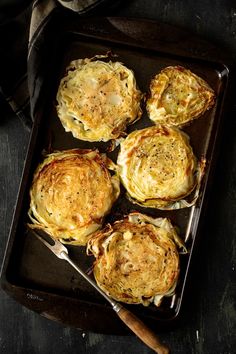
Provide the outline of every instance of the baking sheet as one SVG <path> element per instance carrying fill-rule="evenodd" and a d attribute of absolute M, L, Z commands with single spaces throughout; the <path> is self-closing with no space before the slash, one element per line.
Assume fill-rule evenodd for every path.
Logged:
<path fill-rule="evenodd" d="M 68 30 L 48 58 L 48 74 L 46 81 L 48 91 L 33 128 L 32 136 L 21 187 L 3 269 L 2 283 L 4 288 L 14 297 L 28 307 L 50 318 L 58 320 L 70 325 L 103 333 L 118 333 L 125 330 L 103 298 L 65 262 L 58 259 L 27 230 L 26 226 L 29 203 L 29 190 L 34 170 L 43 157 L 44 152 L 74 148 L 92 148 L 97 147 L 101 152 L 105 151 L 110 143 L 89 143 L 73 138 L 72 133 L 66 133 L 60 122 L 55 109 L 55 98 L 60 79 L 64 75 L 65 69 L 72 59 L 91 57 L 97 54 L 104 54 L 110 51 L 118 56 L 114 59 L 123 62 L 126 66 L 134 71 L 138 86 L 142 92 L 147 92 L 152 77 L 163 68 L 170 65 L 182 65 L 206 80 L 215 91 L 217 98 L 215 106 L 200 118 L 192 122 L 182 129 L 189 135 L 194 152 L 198 159 L 205 155 L 207 162 L 206 172 L 201 185 L 201 193 L 196 205 L 190 208 L 168 211 L 146 208 L 131 203 L 126 199 L 124 188 L 121 189 L 121 195 L 104 222 L 116 221 L 131 211 L 138 211 L 154 217 L 168 217 L 174 225 L 178 227 L 180 236 L 185 240 L 189 253 L 180 257 L 180 279 L 174 296 L 164 298 L 162 305 L 158 308 L 153 305 L 146 307 L 139 305 L 126 305 L 140 317 L 150 321 L 153 327 L 159 324 L 163 327 L 177 318 L 180 310 L 191 258 L 195 242 L 200 232 L 200 222 L 205 212 L 206 194 L 209 188 L 209 175 L 215 163 L 215 148 L 217 144 L 218 132 L 222 117 L 223 101 L 227 86 L 228 72 L 222 62 L 203 59 L 200 54 L 194 58 L 188 56 L 186 47 L 186 56 L 158 50 L 145 39 L 145 45 L 130 45 L 130 41 L 123 35 L 118 42 L 115 28 L 108 36 L 104 30 L 104 38 L 95 26 L 80 32 Z M 90 268 L 94 260 L 93 256 L 88 257 L 85 253 L 85 247 L 68 246 L 71 258 L 86 270 Z M 149 119 L 144 108 L 142 119 L 128 127 L 127 132 L 153 125 Z M 120 147 L 107 155 L 115 162 Z M 126 29 L 128 20 L 120 19 L 124 31 L 131 31 Z M 145 21 L 136 21 L 136 36 L 140 27 Z M 156 23 L 153 29 L 149 22 L 150 39 L 152 31 L 156 31 Z M 88 316 L 89 311 L 94 312 L 93 316 Z M 164 46 L 168 48 L 168 40 Z M 63 307 L 66 302 L 67 310 Z M 100 321 L 101 316 L 104 321 Z"/>

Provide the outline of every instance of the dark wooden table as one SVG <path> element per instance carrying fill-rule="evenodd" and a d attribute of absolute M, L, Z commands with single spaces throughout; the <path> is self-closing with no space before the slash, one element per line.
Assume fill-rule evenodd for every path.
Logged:
<path fill-rule="evenodd" d="M 160 336 L 167 343 L 175 354 L 236 354 L 236 283 L 235 278 L 236 256 L 236 136 L 236 100 L 231 105 L 230 111 L 224 126 L 223 137 L 210 199 L 206 217 L 204 230 L 198 250 L 200 256 L 196 258 L 191 271 L 191 280 L 188 284 L 188 300 L 183 306 L 181 319 L 177 327 L 169 331 L 161 331 Z M 19 353 L 58 353 L 112 353 L 116 354 L 125 353 L 150 353 L 152 352 L 133 335 L 127 336 L 102 335 L 64 327 L 60 324 L 50 321 L 23 307 L 7 296 L 4 292 L 0 290 L 0 352 L 4 354 Z M 126 0 L 103 11 L 103 15 L 140 17 L 153 19 L 175 25 L 201 36 L 228 50 L 236 57 L 236 2 L 232 0 L 220 1 L 200 0 L 196 1 L 178 0 Z M 0 187 L 1 191 L 0 206 L 0 262 L 2 261 L 12 218 L 29 138 L 29 134 L 5 102 L 1 99 L 0 134 Z"/>

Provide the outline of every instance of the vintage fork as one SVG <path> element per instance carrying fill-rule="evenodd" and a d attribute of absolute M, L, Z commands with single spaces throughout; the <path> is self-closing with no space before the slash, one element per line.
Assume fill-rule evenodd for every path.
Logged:
<path fill-rule="evenodd" d="M 153 349 L 156 353 L 161 354 L 169 354 L 169 349 L 166 345 L 162 344 L 156 335 L 139 319 L 132 313 L 125 308 L 119 303 L 113 299 L 112 299 L 98 287 L 96 283 L 81 269 L 72 261 L 68 254 L 68 250 L 59 240 L 53 239 L 47 234 L 46 234 L 52 244 L 50 243 L 43 237 L 34 229 L 31 230 L 37 238 L 46 246 L 59 258 L 65 260 L 85 279 L 111 304 L 112 308 L 117 314 L 120 318 L 140 339 L 148 346 Z"/>

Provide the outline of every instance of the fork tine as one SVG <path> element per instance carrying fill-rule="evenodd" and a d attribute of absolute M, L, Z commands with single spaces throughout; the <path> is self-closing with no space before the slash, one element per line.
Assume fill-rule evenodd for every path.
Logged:
<path fill-rule="evenodd" d="M 63 259 L 62 255 L 62 251 L 63 252 L 67 254 L 68 254 L 68 250 L 67 249 L 61 242 L 57 240 L 52 238 L 49 234 L 46 233 L 47 237 L 49 237 L 54 243 L 54 245 L 52 245 L 46 240 L 34 229 L 32 229 L 33 232 L 36 237 L 46 246 L 59 258 Z"/>
<path fill-rule="evenodd" d="M 34 230 L 33 231 L 34 235 L 43 243 L 49 248 L 52 249 L 52 246 L 40 235 Z"/>

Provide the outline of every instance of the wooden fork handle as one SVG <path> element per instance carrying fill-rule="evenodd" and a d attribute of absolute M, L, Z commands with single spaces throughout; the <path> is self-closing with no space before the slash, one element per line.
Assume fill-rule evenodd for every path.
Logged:
<path fill-rule="evenodd" d="M 140 338 L 143 342 L 157 353 L 160 354 L 169 354 L 170 352 L 168 347 L 160 342 L 160 341 L 153 331 L 152 331 L 139 319 L 132 313 L 123 307 L 121 307 L 121 308 L 117 313 L 117 314 L 124 323 Z"/>

